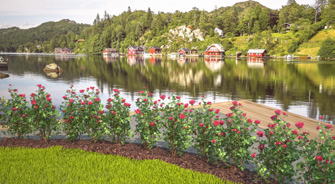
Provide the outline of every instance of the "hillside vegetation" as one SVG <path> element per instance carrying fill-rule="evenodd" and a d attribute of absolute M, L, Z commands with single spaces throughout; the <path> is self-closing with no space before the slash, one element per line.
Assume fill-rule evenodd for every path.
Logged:
<path fill-rule="evenodd" d="M 255 1 L 248 1 L 237 3 L 233 6 L 229 7 L 221 7 L 209 12 L 195 8 L 187 12 L 181 12 L 177 10 L 173 13 L 158 12 L 157 14 L 153 13 L 150 8 L 146 11 L 132 11 L 130 7 L 118 16 L 112 16 L 105 12 L 102 18 L 98 13 L 91 26 L 85 27 L 78 33 L 71 31 L 62 34 L 56 39 L 43 42 L 43 52 L 53 52 L 54 47 L 68 47 L 75 50 L 76 53 L 100 54 L 106 48 L 115 48 L 124 53 L 130 45 L 145 45 L 147 49 L 151 46 L 158 46 L 162 48 L 164 53 L 175 52 L 182 47 L 195 48 L 202 52 L 212 43 L 220 43 L 224 47 L 228 54 L 235 54 L 237 50 L 246 54 L 247 49 L 254 48 L 262 48 L 267 49 L 270 55 L 283 55 L 297 53 L 304 55 L 304 48 L 309 48 L 307 42 L 326 26 L 331 27 L 335 27 L 335 0 L 322 1 L 316 0 L 318 5 L 317 8 L 307 5 L 296 4 L 295 0 L 288 0 L 287 4 L 278 10 L 273 10 L 266 7 Z M 16 50 L 21 52 L 24 47 L 25 41 L 20 45 L 17 44 L 10 47 L 10 51 Z M 317 53 L 318 41 L 313 48 L 313 53 Z M 85 40 L 84 42 L 73 42 L 73 38 Z M 7 43 L 11 43 L 10 38 L 6 38 Z M 0 50 L 9 51 L 7 47 Z M 77 35 L 68 35 L 73 33 Z"/>

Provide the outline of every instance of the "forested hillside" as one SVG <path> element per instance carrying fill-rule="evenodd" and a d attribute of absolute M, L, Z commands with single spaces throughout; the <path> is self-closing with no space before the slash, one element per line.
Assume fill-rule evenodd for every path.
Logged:
<path fill-rule="evenodd" d="M 5 29 L 0 29 L 0 51 L 11 52 L 21 52 L 25 51 L 30 52 L 47 52 L 54 49 L 54 47 L 59 45 L 71 47 L 75 47 L 74 46 L 77 34 L 78 36 L 84 28 L 90 26 L 83 24 L 78 24 L 73 21 L 66 19 L 64 19 L 58 22 L 48 22 L 44 23 L 37 27 L 29 29 L 20 29 L 16 27 Z"/>
<path fill-rule="evenodd" d="M 221 7 L 209 12 L 196 7 L 188 12 L 175 11 L 174 13 L 166 13 L 162 12 L 154 13 L 149 9 L 146 11 L 132 11 L 130 7 L 118 16 L 110 16 L 106 10 L 102 18 L 98 13 L 92 25 L 78 30 L 80 33 L 69 31 L 51 39 L 42 43 L 44 52 L 48 51 L 52 52 L 54 48 L 59 46 L 72 48 L 78 53 L 100 54 L 104 48 L 115 48 L 124 53 L 130 45 L 144 45 L 148 48 L 151 46 L 158 46 L 163 48 L 163 52 L 176 52 L 180 47 L 196 48 L 200 51 L 204 51 L 210 43 L 219 43 L 223 45 L 228 54 L 233 54 L 237 51 L 241 51 L 244 53 L 250 48 L 264 48 L 268 50 L 271 55 L 283 55 L 297 52 L 297 50 L 303 43 L 307 42 L 315 35 L 326 26 L 331 27 L 335 27 L 335 0 L 316 0 L 315 6 L 303 5 L 298 4 L 293 0 L 288 0 L 287 4 L 278 10 L 273 10 L 266 7 L 255 1 L 248 1 L 237 3 L 233 6 L 229 7 Z M 21 44 L 11 47 L 21 52 L 24 47 L 25 40 Z M 72 42 L 74 37 L 86 41 L 80 42 Z M 28 41 L 34 43 L 33 39 Z M 32 34 L 29 39 L 34 36 Z"/>

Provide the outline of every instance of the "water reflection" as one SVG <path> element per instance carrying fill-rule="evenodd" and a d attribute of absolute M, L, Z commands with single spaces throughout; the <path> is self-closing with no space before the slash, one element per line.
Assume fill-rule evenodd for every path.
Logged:
<path fill-rule="evenodd" d="M 320 115 L 325 115 L 328 121 L 335 121 L 335 96 L 334 92 L 335 86 L 335 62 L 290 62 L 278 60 L 242 59 L 238 60 L 234 58 L 230 59 L 192 57 L 175 58 L 155 57 L 145 58 L 137 55 L 119 58 L 95 56 L 77 57 L 64 57 L 49 55 L 5 55 L 9 58 L 7 73 L 11 76 L 0 81 L 0 96 L 7 96 L 7 83 L 17 84 L 15 87 L 35 90 L 36 82 L 44 82 L 67 87 L 72 84 L 76 86 L 95 85 L 106 92 L 106 99 L 115 87 L 126 93 L 131 100 L 136 99 L 137 92 L 145 86 L 151 91 L 157 93 L 166 93 L 172 89 L 187 99 L 200 99 L 204 93 L 209 100 L 220 102 L 230 100 L 246 99 L 252 101 L 274 106 L 281 109 L 313 118 L 317 118 Z M 56 63 L 65 71 L 56 78 L 47 77 L 42 68 L 51 63 Z M 62 89 L 59 93 L 63 94 L 66 89 Z M 54 86 L 53 91 L 59 90 Z"/>

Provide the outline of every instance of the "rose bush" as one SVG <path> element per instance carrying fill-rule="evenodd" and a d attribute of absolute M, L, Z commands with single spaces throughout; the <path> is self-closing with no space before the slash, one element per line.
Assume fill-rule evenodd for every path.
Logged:
<path fill-rule="evenodd" d="M 152 94 L 145 90 L 146 91 L 141 91 L 139 92 L 140 98 L 137 99 L 136 104 L 138 108 L 135 112 L 135 116 L 136 122 L 137 122 L 135 131 L 139 136 L 141 140 L 144 147 L 150 150 L 153 146 L 159 139 L 161 134 L 160 129 L 162 125 L 161 122 L 161 118 L 160 114 L 159 109 L 160 106 L 156 104 L 155 103 L 153 99 Z M 161 99 L 164 100 L 166 96 L 165 95 L 161 95 Z"/>
<path fill-rule="evenodd" d="M 317 126 L 316 128 L 319 132 L 318 136 L 311 140 L 308 133 L 302 133 L 303 138 L 299 142 L 299 146 L 302 148 L 301 155 L 304 161 L 300 161 L 297 165 L 297 170 L 302 173 L 302 178 L 300 177 L 299 179 L 303 179 L 309 183 L 332 183 L 335 179 L 335 165 L 333 164 L 335 156 L 334 149 L 335 145 L 334 141 L 334 137 L 332 137 L 330 131 L 332 125 L 323 125 L 319 122 L 317 122 Z M 323 119 L 322 117 L 319 119 Z"/>
<path fill-rule="evenodd" d="M 168 145 L 170 152 L 174 155 L 178 154 L 182 155 L 183 151 L 188 149 L 192 145 L 192 136 L 191 138 L 192 131 L 192 127 L 193 127 L 191 122 L 189 110 L 187 109 L 188 105 L 181 103 L 179 96 L 176 96 L 172 93 L 171 97 L 169 97 L 169 103 L 165 104 L 161 109 L 163 113 L 162 118 L 162 124 L 164 128 L 163 134 L 163 138 Z M 157 101 L 155 101 L 154 104 L 157 105 Z"/>
<path fill-rule="evenodd" d="M 4 113 L 1 118 L 1 120 L 3 123 L 2 127 L 7 126 L 8 130 L 4 132 L 5 134 L 16 135 L 16 139 L 21 139 L 26 136 L 28 135 L 26 134 L 32 133 L 34 129 L 31 118 L 29 115 L 30 109 L 29 109 L 25 94 L 18 94 L 18 90 L 16 89 L 12 89 L 10 84 L 10 88 L 8 90 L 9 94 L 10 92 L 11 99 L 6 100 L 4 97 L 0 98 L 0 107 L 1 105 L 0 112 Z"/>
<path fill-rule="evenodd" d="M 281 113 L 281 110 L 275 110 L 276 115 L 272 116 L 273 123 L 268 123 L 268 129 L 264 129 L 264 132 L 257 132 L 258 138 L 256 142 L 259 146 L 258 145 L 259 152 L 255 158 L 254 157 L 254 162 L 257 167 L 256 171 L 259 176 L 264 179 L 271 177 L 273 177 L 276 182 L 283 183 L 286 181 L 292 181 L 296 174 L 294 168 L 293 163 L 299 159 L 300 151 L 299 151 L 297 142 L 295 140 L 298 136 L 295 130 L 290 129 L 290 124 L 285 121 L 286 113 Z M 304 124 L 300 122 L 296 124 L 298 128 L 302 128 Z M 264 134 L 264 139 L 262 138 Z"/>
<path fill-rule="evenodd" d="M 193 132 L 194 136 L 193 140 L 194 144 L 193 146 L 196 150 L 198 154 L 202 159 L 206 159 L 215 163 L 219 160 L 223 160 L 226 154 L 223 149 L 223 141 L 225 134 L 223 125 L 223 121 L 218 116 L 219 111 L 215 110 L 211 107 L 211 102 L 207 102 L 203 99 L 199 104 L 203 103 L 202 104 L 201 108 L 191 109 L 194 112 L 192 112 Z M 194 104 L 194 102 L 190 100 L 190 104 Z"/>
<path fill-rule="evenodd" d="M 248 149 L 253 145 L 257 137 L 251 135 L 256 132 L 259 122 L 257 119 L 254 124 L 251 119 L 247 118 L 245 113 L 240 109 L 243 105 L 234 100 L 233 105 L 230 109 L 231 109 L 232 113 L 226 114 L 226 118 L 224 120 L 226 123 L 226 127 L 224 130 L 226 136 L 222 139 L 222 143 L 224 150 L 227 154 L 226 160 L 227 162 L 230 158 L 233 162 L 233 166 L 238 167 L 244 170 L 243 162 L 247 164 L 251 159 L 251 153 Z"/>
<path fill-rule="evenodd" d="M 107 111 L 104 120 L 108 127 L 109 133 L 106 134 L 107 137 L 111 138 L 111 142 L 116 143 L 121 143 L 123 146 L 127 137 L 131 137 L 133 132 L 132 132 L 130 124 L 130 104 L 126 103 L 124 99 L 119 95 L 120 91 L 118 89 L 114 89 L 114 97 L 113 99 L 109 98 L 105 107 L 106 107 Z"/>
<path fill-rule="evenodd" d="M 52 103 L 52 100 L 51 95 L 45 92 L 45 87 L 40 84 L 37 84 L 38 88 L 36 92 L 31 94 L 30 97 L 31 108 L 30 109 L 30 116 L 32 123 L 33 128 L 34 126 L 34 131 L 38 131 L 37 135 L 41 137 L 45 142 L 49 139 L 53 131 L 54 131 L 56 135 L 60 129 L 61 124 L 59 122 L 58 118 L 60 117 L 60 113 Z"/>

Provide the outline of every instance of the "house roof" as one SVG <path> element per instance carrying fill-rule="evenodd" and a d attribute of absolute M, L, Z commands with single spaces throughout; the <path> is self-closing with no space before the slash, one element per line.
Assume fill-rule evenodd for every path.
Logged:
<path fill-rule="evenodd" d="M 144 49 L 140 46 L 129 46 L 128 49 L 133 48 L 135 50 L 140 49 Z"/>
<path fill-rule="evenodd" d="M 182 50 L 184 50 L 186 52 L 190 52 L 190 49 L 186 48 L 182 48 L 178 50 L 178 52 Z"/>
<path fill-rule="evenodd" d="M 149 48 L 160 49 L 160 47 L 156 46 L 152 46 Z"/>
<path fill-rule="evenodd" d="M 247 53 L 263 53 L 267 51 L 264 49 L 249 49 Z"/>
<path fill-rule="evenodd" d="M 108 48 L 104 49 L 107 50 L 109 52 L 116 52 L 118 51 L 114 48 Z"/>
<path fill-rule="evenodd" d="M 225 52 L 225 50 L 224 50 L 222 45 L 220 44 L 213 44 L 209 46 L 206 50 L 207 51 L 208 50 L 213 46 L 214 46 L 221 52 Z"/>

